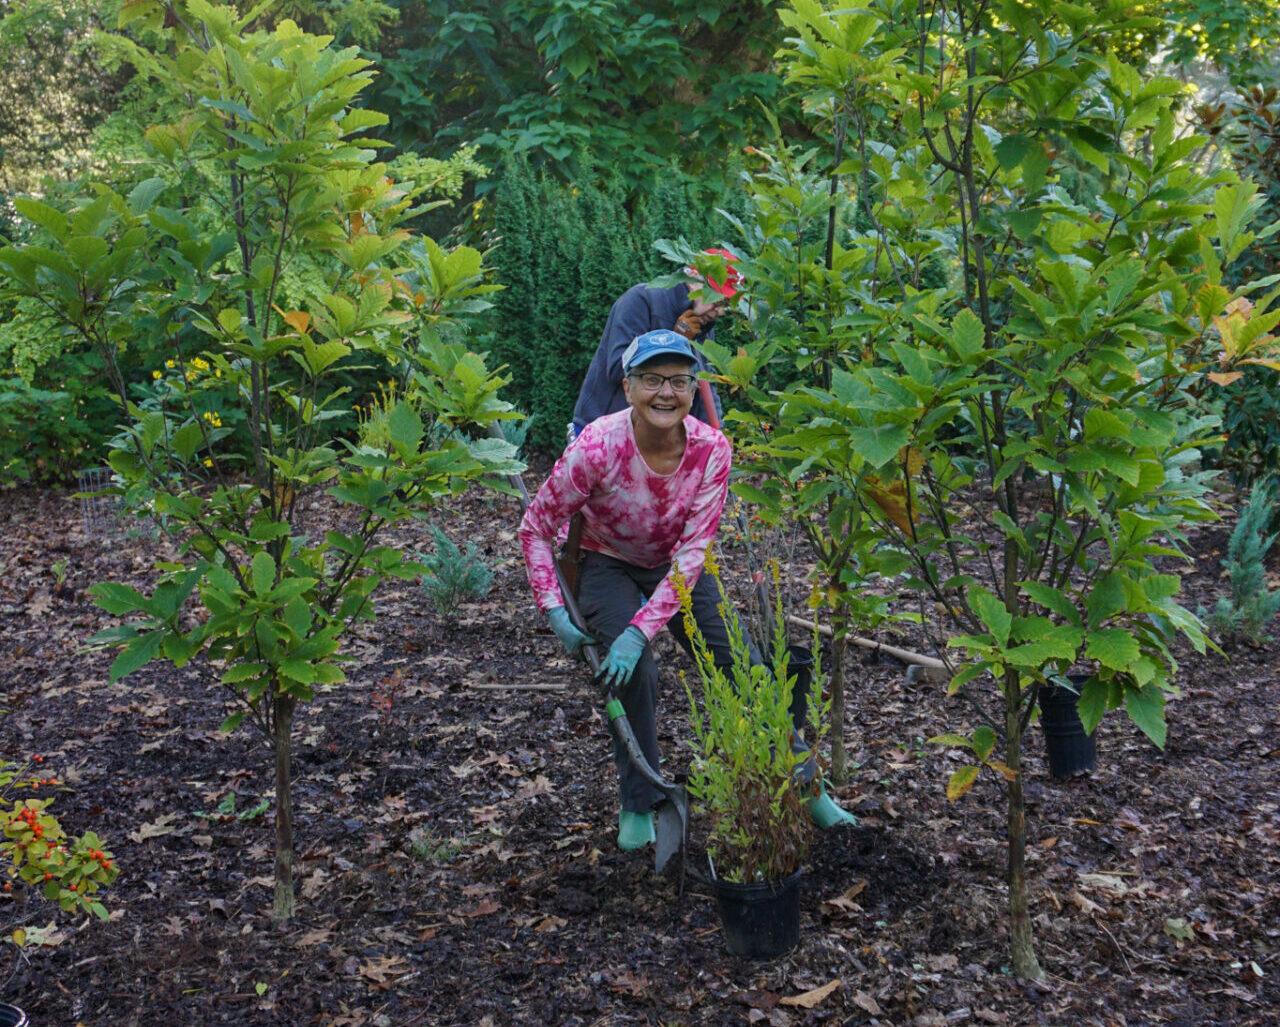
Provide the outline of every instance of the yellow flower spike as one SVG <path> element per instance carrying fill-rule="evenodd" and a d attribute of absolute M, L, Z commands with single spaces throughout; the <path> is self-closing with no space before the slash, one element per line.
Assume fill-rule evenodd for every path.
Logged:
<path fill-rule="evenodd" d="M 706 551 L 704 564 L 707 572 L 718 578 L 719 576 L 719 567 L 717 558 L 713 547 L 709 546 Z"/>

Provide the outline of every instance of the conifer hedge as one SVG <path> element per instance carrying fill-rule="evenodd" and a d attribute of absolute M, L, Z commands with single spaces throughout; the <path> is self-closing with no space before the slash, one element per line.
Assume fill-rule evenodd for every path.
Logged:
<path fill-rule="evenodd" d="M 513 378 L 507 397 L 532 415 L 528 438 L 531 447 L 550 453 L 559 452 L 581 381 L 599 340 L 612 303 L 629 287 L 673 270 L 653 248 L 654 239 L 683 237 L 697 246 L 711 245 L 731 235 L 731 225 L 715 212 L 718 207 L 738 214 L 745 208 L 742 195 L 718 193 L 676 170 L 637 194 L 627 195 L 616 178 L 599 184 L 567 185 L 531 168 L 525 160 L 513 159 L 505 164 L 494 196 L 496 241 L 490 260 L 504 289 L 496 295 L 489 350 L 495 362 L 507 363 Z"/>

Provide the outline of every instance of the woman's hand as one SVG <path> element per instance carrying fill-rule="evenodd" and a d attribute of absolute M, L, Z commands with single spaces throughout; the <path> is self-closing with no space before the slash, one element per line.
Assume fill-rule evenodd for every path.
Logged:
<path fill-rule="evenodd" d="M 623 687 L 628 683 L 632 675 L 648 641 L 645 635 L 635 625 L 630 625 L 614 641 L 601 668 L 600 679 L 611 690 Z"/>
<path fill-rule="evenodd" d="M 594 644 L 594 640 L 579 630 L 572 620 L 565 607 L 561 606 L 550 609 L 546 615 L 552 629 L 570 656 L 579 657 L 583 646 L 589 644 Z"/>

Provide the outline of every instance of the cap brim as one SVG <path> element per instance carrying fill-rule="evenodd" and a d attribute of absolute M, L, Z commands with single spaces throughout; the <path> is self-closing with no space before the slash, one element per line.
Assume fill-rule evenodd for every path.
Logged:
<path fill-rule="evenodd" d="M 660 348 L 649 352 L 641 359 L 633 362 L 626 368 L 628 372 L 661 357 L 674 355 L 691 364 L 696 364 L 696 359 L 686 351 L 672 347 L 670 348 Z"/>

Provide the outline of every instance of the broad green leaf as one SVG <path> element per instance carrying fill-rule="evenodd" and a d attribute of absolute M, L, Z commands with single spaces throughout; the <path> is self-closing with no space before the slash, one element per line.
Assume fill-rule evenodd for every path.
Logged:
<path fill-rule="evenodd" d="M 985 344 L 984 331 L 981 320 L 969 308 L 964 308 L 953 318 L 949 340 L 952 347 L 959 356 L 966 359 L 976 356 L 982 352 Z"/>
<path fill-rule="evenodd" d="M 66 241 L 65 245 L 67 252 L 78 268 L 87 269 L 109 252 L 109 245 L 106 240 L 96 236 L 86 235 L 72 237 Z"/>
<path fill-rule="evenodd" d="M 112 684 L 136 671 L 150 661 L 157 655 L 165 636 L 165 631 L 155 630 L 135 637 L 119 654 L 110 668 L 109 677 Z"/>
<path fill-rule="evenodd" d="M 406 451 L 411 452 L 416 450 L 424 434 L 424 428 L 422 420 L 409 404 L 402 401 L 393 408 L 387 419 L 388 431 L 393 442 Z"/>
<path fill-rule="evenodd" d="M 258 596 L 266 596 L 271 590 L 274 583 L 276 571 L 276 563 L 270 554 L 264 551 L 260 551 L 253 556 L 250 578 L 254 593 Z"/>
<path fill-rule="evenodd" d="M 894 459 L 909 439 L 909 433 L 906 426 L 896 425 L 877 425 L 851 428 L 849 432 L 849 438 L 853 448 L 874 468 L 880 468 Z"/>
<path fill-rule="evenodd" d="M 1039 582 L 1025 581 L 1019 584 L 1024 593 L 1041 606 L 1055 613 L 1073 625 L 1079 626 L 1081 622 L 1079 611 L 1064 592 Z"/>
<path fill-rule="evenodd" d="M 25 218 L 39 225 L 60 241 L 66 237 L 68 230 L 68 219 L 61 211 L 40 201 L 26 197 L 15 197 L 12 202 L 16 208 Z"/>
<path fill-rule="evenodd" d="M 928 742 L 932 744 L 956 747 L 960 747 L 972 750 L 974 746 L 972 740 L 966 736 L 954 733 L 946 733 L 929 738 Z"/>
<path fill-rule="evenodd" d="M 193 421 L 184 425 L 172 434 L 170 445 L 172 449 L 184 462 L 189 461 L 202 444 L 204 439 L 204 434 L 200 424 Z"/>
<path fill-rule="evenodd" d="M 969 682 L 982 674 L 986 668 L 980 664 L 968 664 L 960 669 L 952 678 L 947 687 L 947 695 L 955 695 Z"/>
<path fill-rule="evenodd" d="M 1077 704 L 1077 709 L 1082 723 L 1086 732 L 1091 736 L 1105 715 L 1108 685 L 1096 677 L 1092 677 L 1082 686 Z"/>
<path fill-rule="evenodd" d="M 1118 671 L 1127 671 L 1140 656 L 1140 651 L 1137 641 L 1128 631 L 1120 628 L 1112 628 L 1088 633 L 1085 654 L 1087 658 L 1096 660 L 1105 667 Z"/>
<path fill-rule="evenodd" d="M 979 586 L 970 589 L 967 594 L 967 603 L 972 611 L 993 635 L 1001 647 L 1007 645 L 1012 624 L 1012 616 L 998 598 L 988 590 Z"/>
<path fill-rule="evenodd" d="M 1130 718 L 1161 750 L 1165 747 L 1167 732 L 1164 709 L 1165 705 L 1165 697 L 1163 692 L 1156 684 L 1149 684 L 1141 689 L 1127 688 L 1125 692 L 1125 707 Z"/>
<path fill-rule="evenodd" d="M 290 659 L 282 662 L 279 666 L 280 672 L 291 679 L 303 684 L 311 684 L 317 681 L 316 669 L 309 661 L 302 659 Z"/>
<path fill-rule="evenodd" d="M 968 792 L 976 781 L 979 773 L 979 768 L 975 766 L 964 766 L 951 774 L 946 786 L 946 795 L 949 801 L 955 801 Z"/>
<path fill-rule="evenodd" d="M 122 615 L 145 609 L 149 601 L 134 588 L 123 584 L 111 582 L 102 582 L 94 585 L 88 590 L 96 605 L 111 614 Z"/>
<path fill-rule="evenodd" d="M 1085 602 L 1090 628 L 1097 627 L 1113 616 L 1124 611 L 1127 607 L 1127 595 L 1125 587 L 1124 577 L 1119 571 L 1110 571 L 1099 579 L 1086 597 Z"/>
<path fill-rule="evenodd" d="M 985 762 L 993 750 L 997 741 L 997 737 L 993 729 L 985 725 L 981 725 L 973 731 L 973 747 L 978 759 Z"/>
<path fill-rule="evenodd" d="M 219 727 L 219 731 L 230 734 L 235 731 L 243 721 L 247 715 L 248 711 L 242 709 L 234 712 L 225 718 L 221 723 Z"/>

